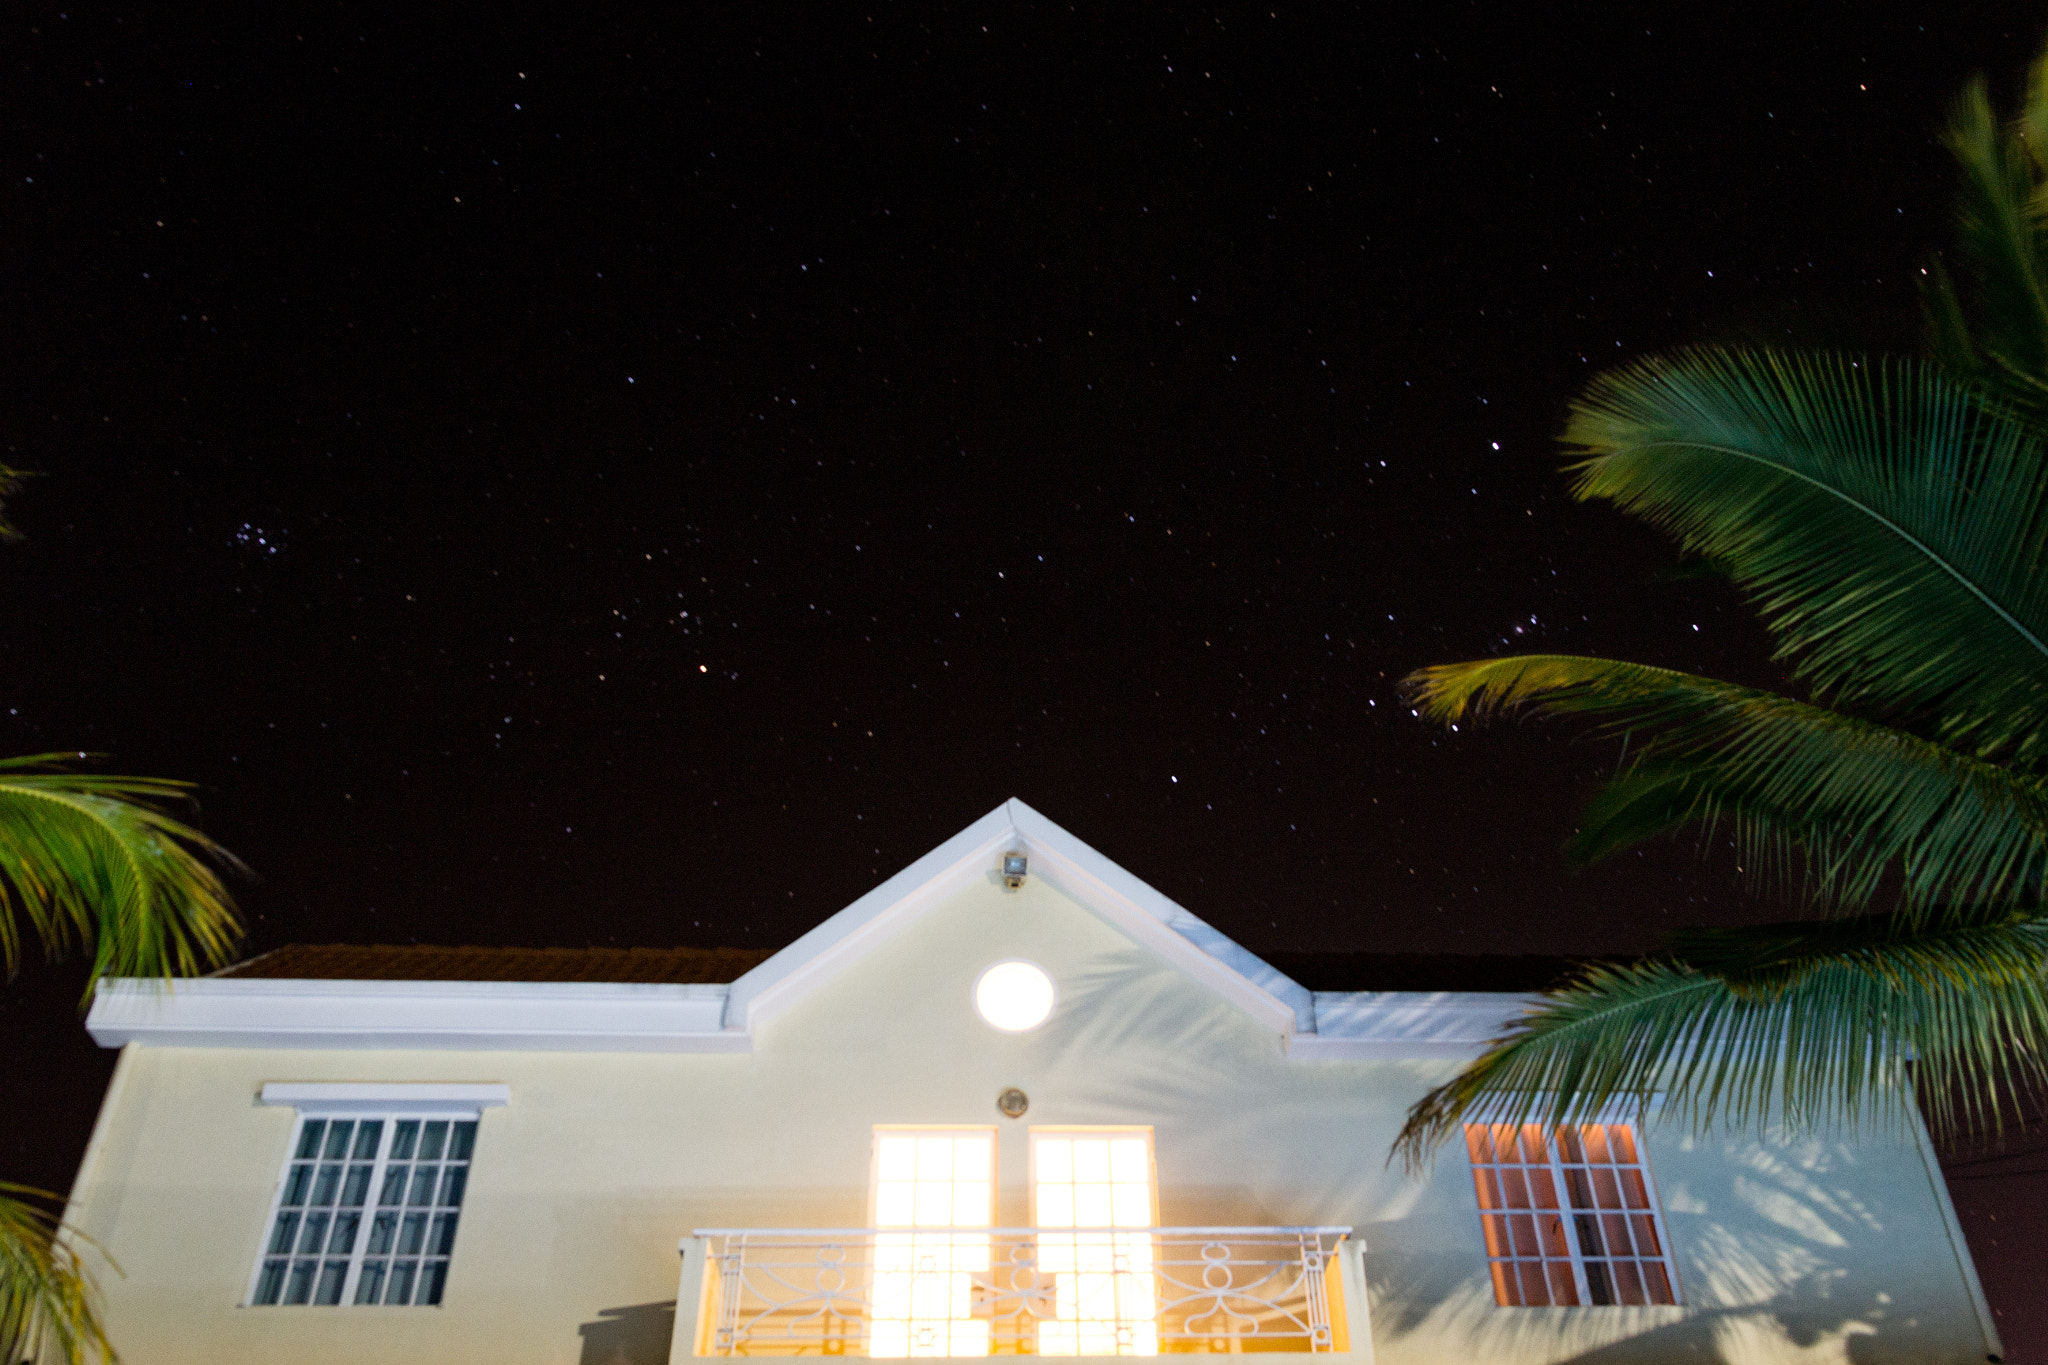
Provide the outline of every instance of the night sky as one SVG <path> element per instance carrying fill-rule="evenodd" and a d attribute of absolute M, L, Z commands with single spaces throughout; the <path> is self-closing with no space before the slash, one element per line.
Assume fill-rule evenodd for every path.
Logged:
<path fill-rule="evenodd" d="M 0 550 L 0 753 L 71 749 L 200 784 L 202 823 L 255 869 L 240 889 L 254 952 L 292 941 L 776 946 L 1012 795 L 1019 796 L 1254 950 L 1633 953 L 1676 925 L 1778 915 L 1737 892 L 1727 860 L 1685 841 L 1578 874 L 1560 856 L 1575 804 L 1619 756 L 1561 726 L 1439 732 L 1401 707 L 1396 680 L 1424 663 L 1526 649 L 1601 652 L 1773 685 L 1765 636 L 1728 588 L 1683 575 L 1657 536 L 1564 494 L 1555 441 L 1568 400 L 1602 366 L 1692 341 L 1914 349 L 1917 274 L 1947 238 L 1951 168 L 1933 135 L 1949 98 L 1978 69 L 2010 92 L 2048 14 L 2022 6 L 1280 6 L 746 6 L 630 18 L 556 5 L 536 21 L 345 5 L 17 8 L 4 17 L 0 430 L 7 462 L 40 473 L 11 509 L 27 540 Z M 3 1176 L 67 1187 L 111 1062 L 77 1028 L 77 974 L 31 967 L 4 998 Z M 1956 1168 L 1955 1192 L 2015 1360 L 2038 1360 L 2048 1165 L 2039 1154 Z"/>

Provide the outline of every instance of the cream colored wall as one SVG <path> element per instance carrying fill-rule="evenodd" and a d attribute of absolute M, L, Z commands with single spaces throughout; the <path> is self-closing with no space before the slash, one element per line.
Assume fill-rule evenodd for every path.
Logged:
<path fill-rule="evenodd" d="M 1980 1332 L 1919 1153 L 1911 1143 L 1763 1147 L 1653 1134 L 1648 1143 L 1689 1306 L 1681 1309 L 1500 1310 L 1491 1302 L 1469 1172 L 1452 1153 L 1422 1182 L 1384 1164 L 1405 1104 L 1447 1068 L 1416 1063 L 1288 1062 L 1272 1037 L 1037 879 L 1012 895 L 991 881 L 945 902 L 763 1029 L 751 1055 L 139 1050 L 131 1060 L 76 1198 L 77 1217 L 127 1271 L 107 1278 L 111 1333 L 130 1365 L 397 1362 L 594 1365 L 660 1360 L 678 1280 L 677 1240 L 696 1226 L 862 1225 L 873 1124 L 1000 1124 L 1000 1220 L 1026 1224 L 1026 1128 L 1038 1124 L 1152 1123 L 1164 1223 L 1350 1223 L 1363 1235 L 1379 1363 L 1671 1359 L 1929 1361 L 1982 1359 Z M 485 1112 L 444 1306 L 437 1309 L 240 1308 L 293 1118 L 254 1102 L 262 1082 L 287 1080 L 507 1082 L 511 1105 Z M 972 1016 L 969 987 L 983 965 L 1013 955 L 1041 962 L 1060 982 L 1060 1009 L 1037 1033 L 1001 1036 Z M 1030 1113 L 1015 1123 L 996 1117 L 994 1098 L 1012 1085 L 1030 1095 Z"/>

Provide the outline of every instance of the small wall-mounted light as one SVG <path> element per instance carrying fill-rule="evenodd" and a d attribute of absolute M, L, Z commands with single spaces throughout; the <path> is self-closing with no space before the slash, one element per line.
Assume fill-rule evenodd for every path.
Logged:
<path fill-rule="evenodd" d="M 1001 873 L 1005 887 L 1010 890 L 1016 890 L 1024 883 L 1028 869 L 1028 856 L 1021 851 L 1013 851 L 1002 856 Z"/>
<path fill-rule="evenodd" d="M 999 1112 L 1012 1120 L 1020 1117 L 1028 1110 L 1029 1102 L 1028 1097 L 1021 1089 L 1010 1087 L 1001 1092 L 997 1099 L 996 1106 Z"/>

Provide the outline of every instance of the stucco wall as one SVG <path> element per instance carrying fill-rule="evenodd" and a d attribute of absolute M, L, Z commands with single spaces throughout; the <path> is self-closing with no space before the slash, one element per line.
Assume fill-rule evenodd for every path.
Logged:
<path fill-rule="evenodd" d="M 947 900 L 761 1030 L 754 1054 L 708 1055 L 138 1049 L 128 1057 L 76 1197 L 77 1218 L 126 1271 L 106 1278 L 112 1335 L 131 1365 L 429 1361 L 595 1365 L 663 1359 L 678 1280 L 677 1240 L 695 1227 L 864 1224 L 873 1124 L 1001 1124 L 999 1221 L 1026 1224 L 1026 1133 L 1030 1124 L 1153 1124 L 1164 1223 L 1352 1223 L 1363 1238 L 1379 1365 L 1420 1362 L 1691 1359 L 1981 1361 L 1984 1341 L 1920 1150 L 1912 1140 L 1760 1146 L 1652 1131 L 1645 1142 L 1668 1222 L 1687 1306 L 1655 1309 L 1499 1309 L 1491 1301 L 1471 1178 L 1458 1152 L 1414 1182 L 1384 1160 L 1405 1106 L 1447 1067 L 1433 1063 L 1285 1061 L 1278 1040 L 1036 878 L 1012 895 L 991 881 Z M 264 1081 L 503 1081 L 511 1104 L 485 1112 L 444 1306 L 431 1309 L 241 1308 L 294 1116 L 255 1102 Z M 1054 1019 L 1027 1036 L 998 1035 L 971 1014 L 969 987 L 982 966 L 1013 955 L 1046 965 L 1062 990 Z M 1000 1120 L 993 1102 L 1010 1085 L 1031 1096 L 1022 1121 Z"/>

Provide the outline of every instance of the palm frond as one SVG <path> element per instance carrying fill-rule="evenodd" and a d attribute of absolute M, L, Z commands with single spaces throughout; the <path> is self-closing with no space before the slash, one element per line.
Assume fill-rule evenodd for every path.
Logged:
<path fill-rule="evenodd" d="M 92 1244 L 30 1200 L 55 1197 L 28 1187 L 0 1182 L 0 1358 L 9 1361 L 57 1359 L 68 1365 L 80 1365 L 94 1355 L 111 1364 L 118 1359 L 101 1322 L 101 1297 L 95 1279 L 80 1257 L 79 1244 Z"/>
<path fill-rule="evenodd" d="M 2023 424 L 1932 367 L 1913 362 L 1702 349 L 1600 375 L 1575 406 L 1565 440 L 1584 457 L 1574 466 L 1576 495 L 1607 500 L 1670 533 L 1689 552 L 1724 562 L 1752 600 L 1796 673 L 1831 704 L 1886 717 L 1932 715 L 1946 740 L 1984 756 L 2012 752 L 2025 762 L 2048 757 L 2048 573 L 2040 572 L 2048 531 L 2041 445 Z"/>
<path fill-rule="evenodd" d="M 190 975 L 225 961 L 240 933 L 239 919 L 218 869 L 243 870 L 238 860 L 200 831 L 169 814 L 170 804 L 189 798 L 189 784 L 163 779 L 97 775 L 62 770 L 67 755 L 45 754 L 0 760 L 0 959 L 11 972 L 18 965 L 24 926 L 55 954 L 82 943 L 92 950 L 92 981 L 104 975 L 137 976 Z"/>
<path fill-rule="evenodd" d="M 1626 731 L 1636 739 L 1637 760 L 1592 798 L 1568 851 L 1586 862 L 1687 825 L 1730 822 L 1740 837 L 1748 875 L 1773 890 L 1772 875 L 1786 876 L 1797 849 L 1806 895 L 1847 909 L 1869 904 L 1890 868 L 1901 872 L 1908 910 L 1943 903 L 2033 904 L 2048 876 L 2048 784 L 1932 740 L 1769 692 L 1647 665 L 1579 656 L 1538 655 L 1433 666 L 1410 676 L 1403 685 L 1419 711 L 1449 723 L 1515 707 L 1594 718 L 1608 732 Z"/>
<path fill-rule="evenodd" d="M 1973 349 L 2000 379 L 2017 381 L 2038 400 L 2043 379 L 2048 377 L 2048 263 L 2043 261 L 2037 179 L 2038 146 L 2029 147 L 2028 135 L 2048 112 L 2040 106 L 2042 68 L 2037 61 L 2026 111 L 2011 131 L 2000 124 L 1981 77 L 1967 86 L 1953 107 L 1943 139 L 1961 171 L 1957 211 L 1958 248 L 1971 276 L 1970 307 L 1966 310 Z"/>
<path fill-rule="evenodd" d="M 1738 982 L 1668 958 L 1626 967 L 1594 967 L 1520 1016 L 1483 1056 L 1412 1106 L 1394 1150 L 1413 1170 L 1469 1119 L 1555 1127 L 1595 1121 L 1618 1106 L 1642 1116 L 1661 1095 L 1667 1116 L 1702 1131 L 1715 1121 L 1732 1128 L 1773 1121 L 1789 1131 L 1843 1130 L 1904 1120 L 1916 1078 L 1931 1127 L 1948 1136 L 1967 1126 L 1996 1128 L 2024 1091 L 2048 1080 L 2048 998 L 2042 983 L 2048 956 L 2048 921 L 2032 913 L 1975 909 L 1938 912 L 1917 926 L 1896 920 L 1883 933 L 1860 921 L 1745 931 L 1695 931 L 1688 944 L 1701 957 L 1722 961 L 1746 948 L 1771 954 L 1769 970 L 1743 973 Z"/>

